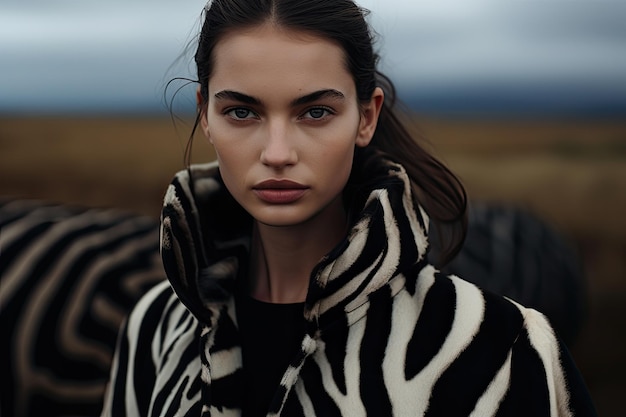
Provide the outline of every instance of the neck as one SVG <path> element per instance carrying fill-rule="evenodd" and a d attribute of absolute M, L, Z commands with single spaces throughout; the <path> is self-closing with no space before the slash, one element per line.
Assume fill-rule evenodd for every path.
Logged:
<path fill-rule="evenodd" d="M 250 294 L 255 298 L 262 301 L 276 303 L 291 303 L 304 302 L 307 294 L 311 273 L 316 264 L 345 237 L 347 223 L 345 213 L 341 209 L 341 215 L 327 216 L 315 219 L 302 224 L 286 227 L 275 227 L 255 222 L 251 251 L 250 274 Z"/>

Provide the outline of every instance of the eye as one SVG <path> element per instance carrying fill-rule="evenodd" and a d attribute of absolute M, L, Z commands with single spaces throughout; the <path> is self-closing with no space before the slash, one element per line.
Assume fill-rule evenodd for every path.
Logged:
<path fill-rule="evenodd" d="M 238 107 L 237 108 L 233 108 L 229 109 L 225 112 L 225 114 L 236 120 L 243 120 L 253 118 L 257 116 L 252 110 L 246 108 Z"/>
<path fill-rule="evenodd" d="M 308 110 L 304 113 L 302 117 L 303 119 L 307 119 L 318 120 L 328 116 L 334 114 L 334 112 L 327 108 L 323 107 L 315 107 Z"/>

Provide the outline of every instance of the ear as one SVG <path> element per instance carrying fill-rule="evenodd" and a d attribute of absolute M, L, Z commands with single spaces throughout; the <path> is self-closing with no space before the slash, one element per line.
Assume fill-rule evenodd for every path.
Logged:
<path fill-rule="evenodd" d="M 212 143 L 210 138 L 208 122 L 207 115 L 207 109 L 208 103 L 204 100 L 202 96 L 200 87 L 198 87 L 196 93 L 196 97 L 197 107 L 199 112 L 200 124 L 201 129 L 207 139 Z"/>
<path fill-rule="evenodd" d="M 384 93 L 380 87 L 376 87 L 369 102 L 362 106 L 360 123 L 359 124 L 359 128 L 356 140 L 356 145 L 360 147 L 364 147 L 368 145 L 372 139 L 377 126 L 379 116 L 384 100 Z"/>

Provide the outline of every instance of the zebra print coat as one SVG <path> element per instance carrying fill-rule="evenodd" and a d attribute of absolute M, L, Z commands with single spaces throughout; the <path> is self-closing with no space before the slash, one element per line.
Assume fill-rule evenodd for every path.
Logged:
<path fill-rule="evenodd" d="M 274 416 L 578 416 L 596 415 L 581 377 L 564 347 L 543 315 L 500 296 L 493 295 L 456 276 L 444 276 L 427 263 L 427 216 L 414 202 L 408 178 L 401 166 L 389 165 L 372 174 L 374 181 L 360 203 L 362 208 L 345 240 L 319 262 L 312 274 L 304 311 L 307 327 L 299 353 L 293 357 L 282 378 L 267 415 Z M 233 295 L 235 281 L 246 269 L 252 220 L 223 187 L 216 164 L 206 164 L 178 174 L 167 191 L 161 221 L 161 249 L 163 262 L 169 281 L 156 286 L 138 303 L 122 329 L 102 416 L 239 416 L 242 365 Z"/>

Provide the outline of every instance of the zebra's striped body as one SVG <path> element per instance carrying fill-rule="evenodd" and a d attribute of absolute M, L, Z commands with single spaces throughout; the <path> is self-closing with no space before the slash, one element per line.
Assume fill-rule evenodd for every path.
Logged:
<path fill-rule="evenodd" d="M 24 200 L 0 200 L 0 329 L 1 363 L 0 415 L 8 417 L 63 416 L 94 416 L 100 412 L 119 327 L 130 310 L 147 290 L 166 279 L 158 253 L 158 223 L 153 219 L 115 209 L 98 209 Z"/>
<path fill-rule="evenodd" d="M 294 356 L 277 389 L 268 415 L 299 416 L 550 416 L 594 415 L 593 407 L 578 372 L 544 316 L 504 298 L 488 293 L 457 277 L 440 275 L 427 261 L 426 214 L 414 206 L 409 181 L 401 167 L 390 164 L 371 176 L 377 180 L 362 198 L 361 211 L 346 239 L 325 257 L 313 271 L 304 311 L 308 327 L 299 352 Z M 162 217 L 161 248 L 163 261 L 170 283 L 159 284 L 140 301 L 126 323 L 120 339 L 103 416 L 239 416 L 241 404 L 241 360 L 233 291 L 236 279 L 246 268 L 251 220 L 233 200 L 220 181 L 216 164 L 193 167 L 193 182 L 186 171 L 177 176 L 168 191 Z"/>

